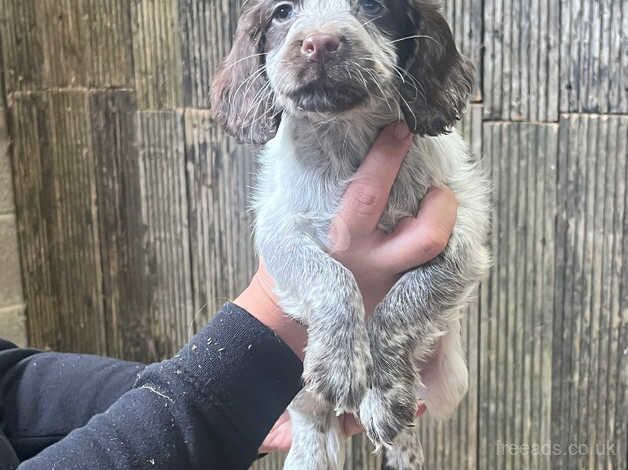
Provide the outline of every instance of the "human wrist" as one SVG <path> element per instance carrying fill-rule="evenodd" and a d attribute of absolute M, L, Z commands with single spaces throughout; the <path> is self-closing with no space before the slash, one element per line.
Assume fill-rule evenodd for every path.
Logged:
<path fill-rule="evenodd" d="M 249 285 L 234 301 L 236 305 L 242 308 L 271 330 L 285 342 L 299 359 L 303 360 L 304 356 L 304 351 L 307 341 L 307 331 L 306 327 L 287 316 L 281 309 L 272 291 L 272 279 L 264 272 L 260 270 L 254 276 Z"/>

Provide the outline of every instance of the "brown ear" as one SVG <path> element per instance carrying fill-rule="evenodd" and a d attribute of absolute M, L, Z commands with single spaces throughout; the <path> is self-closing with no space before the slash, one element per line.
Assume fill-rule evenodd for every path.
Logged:
<path fill-rule="evenodd" d="M 242 143 L 264 144 L 274 137 L 279 125 L 281 112 L 274 107 L 275 99 L 265 71 L 264 34 L 262 27 L 263 22 L 256 8 L 252 6 L 243 12 L 239 21 L 233 46 L 230 52 L 214 78 L 211 96 L 212 109 L 215 119 L 222 124 L 229 133 Z"/>
<path fill-rule="evenodd" d="M 410 9 L 411 21 L 415 28 L 414 51 L 410 52 L 404 67 L 410 76 L 402 87 L 402 106 L 407 123 L 414 133 L 433 136 L 446 133 L 461 117 L 474 86 L 474 68 L 470 61 L 463 57 L 457 50 L 451 30 L 434 2 L 412 0 Z"/>

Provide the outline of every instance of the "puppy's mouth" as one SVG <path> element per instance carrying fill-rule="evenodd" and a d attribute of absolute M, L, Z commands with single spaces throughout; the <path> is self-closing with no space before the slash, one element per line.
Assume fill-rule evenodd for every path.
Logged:
<path fill-rule="evenodd" d="M 347 79 L 340 82 L 331 80 L 325 77 L 321 77 L 304 85 L 302 85 L 290 92 L 287 96 L 295 105 L 298 110 L 309 112 L 328 113 L 340 113 L 348 111 L 365 103 L 368 99 L 369 95 L 369 91 L 364 88 L 363 84 L 355 83 Z"/>

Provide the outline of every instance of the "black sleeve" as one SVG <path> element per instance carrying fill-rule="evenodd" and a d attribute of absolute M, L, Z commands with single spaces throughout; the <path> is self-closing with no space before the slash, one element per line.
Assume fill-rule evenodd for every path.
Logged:
<path fill-rule="evenodd" d="M 22 463 L 19 468 L 24 470 L 47 469 L 246 469 L 257 456 L 257 450 L 268 431 L 301 387 L 302 363 L 276 335 L 243 310 L 232 304 L 227 304 L 208 326 L 197 335 L 172 359 L 148 366 L 140 371 L 131 389 L 101 414 L 95 416 L 85 425 L 31 459 Z M 91 398 L 79 384 L 74 384 L 72 400 L 78 407 Z M 33 368 L 41 355 L 35 354 L 20 361 L 25 372 Z M 46 399 L 32 405 L 43 409 Z M 28 384 L 20 384 L 24 393 L 29 393 Z M 81 356 L 88 362 L 92 356 Z"/>

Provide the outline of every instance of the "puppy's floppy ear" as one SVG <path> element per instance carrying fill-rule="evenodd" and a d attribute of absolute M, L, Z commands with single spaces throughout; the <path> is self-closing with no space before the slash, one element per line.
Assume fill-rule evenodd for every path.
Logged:
<path fill-rule="evenodd" d="M 404 82 L 401 92 L 405 100 L 401 103 L 407 123 L 414 133 L 433 136 L 445 133 L 460 119 L 474 86 L 474 68 L 470 61 L 461 55 L 457 50 L 452 33 L 446 21 L 440 13 L 437 5 L 432 0 L 410 0 L 410 22 L 414 31 L 411 35 L 416 35 L 412 43 L 413 50 L 406 52 L 405 64 L 401 64 L 410 76 Z"/>
<path fill-rule="evenodd" d="M 245 8 L 240 17 L 233 46 L 229 54 L 215 76 L 212 87 L 211 100 L 213 114 L 217 121 L 221 123 L 229 133 L 242 143 L 264 144 L 275 136 L 280 122 L 280 110 L 275 109 L 273 92 L 268 82 L 265 66 L 263 18 L 258 7 L 254 5 Z"/>

